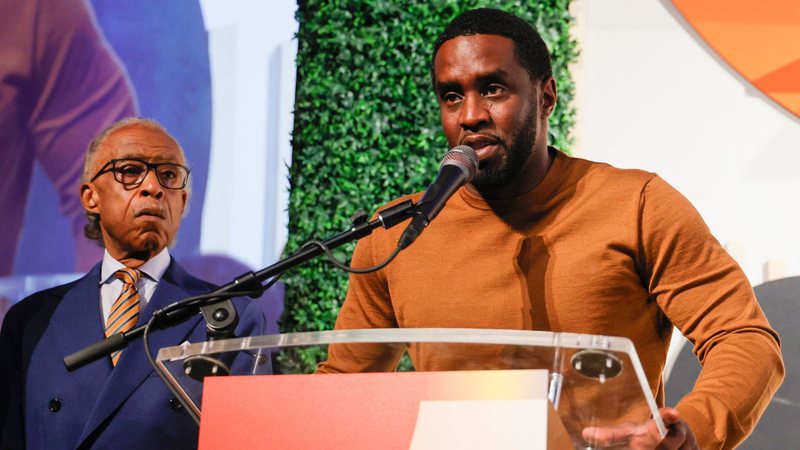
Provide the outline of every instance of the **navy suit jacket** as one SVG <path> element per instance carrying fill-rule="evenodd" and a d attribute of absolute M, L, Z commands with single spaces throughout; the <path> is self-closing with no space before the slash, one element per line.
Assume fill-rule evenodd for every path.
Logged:
<path fill-rule="evenodd" d="M 169 391 L 147 361 L 141 340 L 134 341 L 123 351 L 117 366 L 112 366 L 109 358 L 103 358 L 73 372 L 67 372 L 63 357 L 104 338 L 103 323 L 99 297 L 100 269 L 99 263 L 85 276 L 74 282 L 36 293 L 13 306 L 6 315 L 0 338 L 0 447 L 40 449 L 109 448 L 197 448 L 198 427 L 182 408 L 178 408 Z M 213 286 L 188 274 L 173 259 L 140 317 L 139 324 L 150 318 L 154 310 L 184 298 L 209 291 Z M 206 340 L 205 323 L 200 315 L 169 329 L 152 332 L 149 338 L 155 356 L 159 348 Z M 235 303 L 240 315 L 237 336 L 256 335 L 265 333 L 265 321 L 260 306 L 238 298 Z"/>

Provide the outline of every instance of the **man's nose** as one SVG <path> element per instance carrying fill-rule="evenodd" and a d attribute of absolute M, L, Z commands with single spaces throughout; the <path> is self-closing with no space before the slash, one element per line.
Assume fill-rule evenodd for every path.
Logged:
<path fill-rule="evenodd" d="M 155 170 L 148 170 L 143 181 L 140 186 L 140 191 L 143 195 L 148 196 L 152 196 L 157 198 L 161 198 L 164 194 L 164 189 L 158 180 Z"/>
<path fill-rule="evenodd" d="M 460 109 L 460 124 L 463 129 L 474 130 L 490 122 L 491 118 L 489 111 L 488 105 L 484 98 L 476 93 L 466 95 Z"/>

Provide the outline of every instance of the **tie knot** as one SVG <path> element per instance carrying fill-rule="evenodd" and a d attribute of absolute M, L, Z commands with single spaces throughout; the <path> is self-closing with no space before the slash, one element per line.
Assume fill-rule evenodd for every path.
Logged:
<path fill-rule="evenodd" d="M 143 273 L 139 270 L 134 268 L 125 268 L 119 270 L 114 273 L 114 276 L 119 279 L 125 284 L 127 284 L 135 286 L 141 277 Z"/>

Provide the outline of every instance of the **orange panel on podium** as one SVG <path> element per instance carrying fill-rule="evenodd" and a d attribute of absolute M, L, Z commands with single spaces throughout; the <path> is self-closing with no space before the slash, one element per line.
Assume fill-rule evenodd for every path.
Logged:
<path fill-rule="evenodd" d="M 536 423 L 526 422 L 525 430 L 518 430 L 540 438 L 541 446 L 536 446 L 526 436 L 527 448 L 545 448 L 547 429 L 547 372 L 540 370 L 501 370 L 493 371 L 378 373 L 328 375 L 291 375 L 213 378 L 206 379 L 203 397 L 203 413 L 200 432 L 200 449 L 237 448 L 269 448 L 292 449 L 326 448 L 349 449 L 395 449 L 426 448 L 432 437 L 424 433 L 431 425 L 417 423 L 421 403 L 444 407 L 428 408 L 426 417 L 439 424 L 434 415 L 455 405 L 462 425 L 477 417 L 466 412 L 472 404 L 480 411 L 491 411 L 492 417 L 481 417 L 480 421 L 495 438 L 506 433 L 496 428 L 511 427 L 515 418 L 511 416 L 498 422 L 504 412 L 533 410 L 526 407 L 535 406 L 540 418 Z M 527 403 L 479 402 L 485 401 L 538 400 L 539 404 Z M 449 402 L 456 400 L 465 400 L 477 402 Z M 468 430 L 469 435 L 481 430 Z"/>

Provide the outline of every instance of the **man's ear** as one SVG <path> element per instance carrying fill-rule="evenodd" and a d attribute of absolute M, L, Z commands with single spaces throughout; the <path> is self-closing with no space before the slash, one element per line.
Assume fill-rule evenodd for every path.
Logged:
<path fill-rule="evenodd" d="M 541 86 L 542 92 L 540 110 L 543 118 L 545 119 L 549 117 L 557 104 L 557 90 L 556 83 L 553 77 L 551 77 L 544 81 Z"/>
<path fill-rule="evenodd" d="M 188 194 L 186 190 L 185 189 L 181 191 L 182 207 L 182 212 L 181 217 L 185 217 L 186 216 L 188 212 L 187 208 Z"/>
<path fill-rule="evenodd" d="M 99 196 L 93 183 L 88 182 L 82 184 L 80 188 L 80 195 L 81 203 L 85 211 L 90 213 L 99 214 Z"/>

